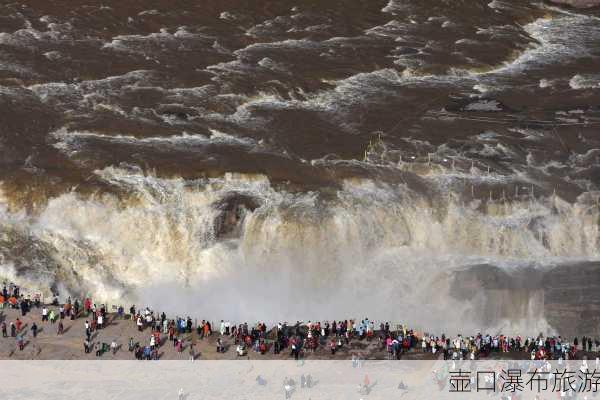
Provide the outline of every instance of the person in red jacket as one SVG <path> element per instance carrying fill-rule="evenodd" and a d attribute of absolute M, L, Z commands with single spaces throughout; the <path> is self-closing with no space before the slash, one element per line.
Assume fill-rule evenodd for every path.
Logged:
<path fill-rule="evenodd" d="M 84 310 L 86 314 L 86 316 L 88 315 L 91 308 L 92 303 L 90 298 L 86 298 L 84 301 Z"/>

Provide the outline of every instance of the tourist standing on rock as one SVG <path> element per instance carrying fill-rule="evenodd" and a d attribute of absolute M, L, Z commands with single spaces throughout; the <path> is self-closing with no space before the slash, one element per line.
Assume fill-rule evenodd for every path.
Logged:
<path fill-rule="evenodd" d="M 225 349 L 223 344 L 221 338 L 219 338 L 217 339 L 216 348 L 216 352 L 219 353 L 224 353 L 225 351 Z"/>
<path fill-rule="evenodd" d="M 207 337 L 211 335 L 212 331 L 210 322 L 207 321 L 205 324 L 204 329 L 204 337 Z"/>
<path fill-rule="evenodd" d="M 24 348 L 24 342 L 23 337 L 20 333 L 16 338 L 17 348 L 18 346 L 19 351 L 22 351 Z"/>
<path fill-rule="evenodd" d="M 190 361 L 194 362 L 195 360 L 194 344 L 192 343 L 191 342 L 189 349 Z"/>
<path fill-rule="evenodd" d="M 29 309 L 28 302 L 28 301 L 23 300 L 22 302 L 21 300 L 20 307 L 22 316 L 25 316 Z"/>
<path fill-rule="evenodd" d="M 16 328 L 13 322 L 11 322 L 10 325 L 11 337 L 16 337 Z"/>
<path fill-rule="evenodd" d="M 84 325 L 85 329 L 85 333 L 88 338 L 90 337 L 91 333 L 91 328 L 89 323 L 88 320 L 86 320 Z"/>
<path fill-rule="evenodd" d="M 73 305 L 73 314 L 72 312 L 71 319 L 73 320 L 77 317 L 79 313 L 80 305 L 79 301 L 76 299 Z"/>
<path fill-rule="evenodd" d="M 84 301 L 84 310 L 86 317 L 89 315 L 91 308 L 92 303 L 90 298 L 86 298 Z"/>
<path fill-rule="evenodd" d="M 205 333 L 205 320 L 202 320 L 201 324 L 197 327 L 197 331 L 200 336 L 200 339 L 204 339 Z"/>
<path fill-rule="evenodd" d="M 160 347 L 161 343 L 161 341 L 160 330 L 156 330 L 153 334 L 155 344 L 155 348 L 156 348 Z"/>
<path fill-rule="evenodd" d="M 42 322 L 48 321 L 48 309 L 44 306 L 42 309 Z"/>

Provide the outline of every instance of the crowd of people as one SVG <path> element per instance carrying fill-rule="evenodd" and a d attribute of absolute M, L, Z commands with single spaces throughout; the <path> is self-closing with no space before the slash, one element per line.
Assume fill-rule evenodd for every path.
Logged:
<path fill-rule="evenodd" d="M 542 359 L 575 359 L 578 352 L 600 352 L 600 341 L 587 337 L 568 339 L 558 336 L 545 337 L 541 335 L 530 337 L 478 334 L 474 336 L 458 335 L 454 337 L 417 332 L 402 325 L 392 325 L 388 322 L 376 323 L 368 318 L 357 320 L 348 319 L 320 322 L 277 323 L 270 327 L 262 321 L 250 326 L 247 322 L 237 324 L 221 320 L 215 333 L 209 320 L 197 321 L 188 316 L 170 318 L 147 307 L 137 308 L 133 304 L 127 314 L 122 306 L 114 307 L 111 313 L 104 304 L 96 305 L 89 297 L 80 302 L 69 297 L 63 304 L 56 299 L 49 305 L 21 294 L 17 285 L 3 286 L 0 307 L 10 307 L 20 310 L 20 316 L 24 317 L 34 308 L 39 310 L 42 323 L 54 326 L 57 337 L 65 333 L 64 320 L 83 320 L 83 352 L 99 357 L 108 352 L 115 354 L 123 348 L 114 338 L 110 343 L 99 341 L 99 332 L 118 319 L 132 324 L 139 334 L 130 337 L 126 348 L 137 360 L 158 360 L 161 355 L 160 348 L 171 345 L 177 353 L 183 353 L 186 349 L 192 361 L 198 356 L 197 347 L 199 342 L 212 336 L 217 336 L 212 342 L 217 353 L 226 353 L 232 347 L 238 357 L 247 356 L 250 351 L 260 354 L 289 352 L 289 357 L 296 359 L 318 351 L 325 351 L 334 356 L 346 347 L 348 355 L 353 351 L 351 344 L 355 341 L 364 341 L 370 344 L 369 350 L 378 357 L 387 354 L 387 359 L 400 359 L 407 353 L 429 353 L 433 357 L 457 360 L 486 358 L 492 356 L 502 358 L 507 353 L 519 353 L 521 358 Z M 14 321 L 0 323 L 3 338 L 14 338 L 18 350 L 22 351 L 24 347 L 24 324 L 18 316 Z M 34 321 L 29 328 L 33 339 L 37 337 L 40 328 Z"/>

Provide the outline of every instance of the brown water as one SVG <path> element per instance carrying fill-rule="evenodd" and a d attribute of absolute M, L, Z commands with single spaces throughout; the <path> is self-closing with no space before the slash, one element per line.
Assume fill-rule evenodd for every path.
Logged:
<path fill-rule="evenodd" d="M 173 281 L 211 290 L 234 280 L 232 297 L 250 297 L 257 291 L 272 290 L 289 305 L 308 297 L 327 302 L 341 285 L 345 294 L 327 312 L 368 309 L 393 295 L 408 303 L 429 301 L 448 270 L 485 261 L 496 265 L 549 267 L 558 262 L 595 259 L 599 256 L 598 193 L 600 182 L 600 12 L 560 9 L 532 1 L 252 1 L 181 1 L 176 4 L 156 1 L 105 2 L 95 5 L 70 0 L 5 3 L 0 6 L 0 257 L 5 276 L 36 288 L 76 294 L 87 292 L 106 298 L 139 297 L 140 290 Z M 262 311 L 285 316 L 312 312 L 314 304 L 293 313 L 262 304 Z M 411 300 L 417 281 L 428 299 Z M 195 302 L 185 296 L 173 306 Z M 262 282 L 249 285 L 246 273 Z M 447 300 L 438 303 L 442 317 Z M 364 287 L 365 279 L 380 290 Z"/>

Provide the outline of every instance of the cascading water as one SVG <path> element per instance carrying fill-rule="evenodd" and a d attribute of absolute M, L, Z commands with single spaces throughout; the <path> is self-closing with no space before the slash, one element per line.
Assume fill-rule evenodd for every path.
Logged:
<path fill-rule="evenodd" d="M 600 37 L 599 11 L 558 8 L 545 2 L 513 0 L 441 1 L 388 0 L 323 2 L 282 0 L 181 2 L 177 8 L 158 2 L 150 10 L 142 1 L 124 5 L 112 0 L 94 6 L 77 0 L 31 1 L 25 8 L 10 2 L 0 8 L 0 275 L 27 288 L 60 297 L 90 295 L 102 302 L 149 304 L 161 310 L 207 318 L 282 320 L 360 317 L 403 321 L 420 329 L 451 330 L 499 329 L 530 332 L 576 327 L 570 318 L 585 308 L 578 292 L 598 292 L 592 275 L 600 256 L 599 212 L 600 166 L 598 61 Z"/>
<path fill-rule="evenodd" d="M 2 274 L 26 287 L 42 290 L 55 289 L 63 296 L 89 294 L 111 304 L 127 301 L 215 318 L 281 319 L 326 318 L 364 314 L 376 318 L 399 320 L 409 319 L 423 328 L 443 323 L 445 329 L 457 329 L 466 324 L 447 317 L 450 311 L 469 314 L 469 304 L 452 299 L 448 282 L 451 273 L 462 266 L 488 262 L 514 268 L 523 265 L 549 265 L 571 258 L 599 258 L 599 210 L 594 204 L 569 204 L 555 197 L 526 202 L 464 202 L 448 193 L 434 203 L 406 185 L 391 186 L 369 181 L 349 181 L 334 193 L 288 193 L 274 190 L 267 178 L 229 175 L 225 178 L 190 181 L 158 178 L 134 169 L 109 168 L 96 172 L 100 178 L 128 193 L 123 199 L 108 194 L 83 197 L 73 192 L 54 198 L 36 216 L 2 213 Z M 526 315 L 516 315 L 512 323 L 523 324 Z M 426 315 L 421 310 L 426 303 L 428 311 Z M 476 317 L 469 322 L 478 326 Z M 541 323 L 534 318 L 527 323 Z"/>

